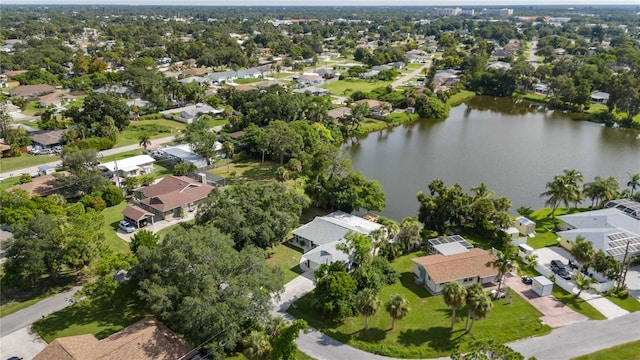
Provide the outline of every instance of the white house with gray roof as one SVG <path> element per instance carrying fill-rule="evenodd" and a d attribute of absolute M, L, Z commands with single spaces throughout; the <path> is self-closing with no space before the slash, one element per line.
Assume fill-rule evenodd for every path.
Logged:
<path fill-rule="evenodd" d="M 321 217 L 317 217 L 310 222 L 298 228 L 293 231 L 293 237 L 288 243 L 303 250 L 304 254 L 302 258 L 302 262 L 306 262 L 307 267 L 315 270 L 322 264 L 329 264 L 336 261 L 340 261 L 345 263 L 349 267 L 351 261 L 351 257 L 340 250 L 336 249 L 337 244 L 344 243 L 344 236 L 350 232 L 367 235 L 373 231 L 382 228 L 382 225 L 341 211 L 337 211 Z"/>
<path fill-rule="evenodd" d="M 582 237 L 593 244 L 593 248 L 597 251 L 601 250 L 621 261 L 628 247 L 629 255 L 640 254 L 640 203 L 625 199 L 609 201 L 603 209 L 559 216 L 564 230 L 557 233 L 560 238 L 560 245 L 570 249 L 578 236 Z"/>

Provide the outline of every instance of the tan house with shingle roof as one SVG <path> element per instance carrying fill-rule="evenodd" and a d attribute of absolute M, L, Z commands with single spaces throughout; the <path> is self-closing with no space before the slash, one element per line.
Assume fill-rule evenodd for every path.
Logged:
<path fill-rule="evenodd" d="M 164 325 L 152 318 L 146 318 L 100 341 L 91 334 L 59 338 L 50 343 L 47 347 L 34 357 L 34 360 L 114 360 L 129 359 L 144 360 L 149 359 L 160 360 L 191 359 L 198 353 L 189 344 Z"/>
<path fill-rule="evenodd" d="M 167 220 L 176 217 L 181 217 L 185 211 L 195 211 L 199 202 L 205 199 L 214 188 L 213 186 L 195 180 L 184 176 L 167 176 L 156 184 L 136 190 L 136 196 L 139 200 L 139 207 L 158 216 L 162 220 Z"/>
<path fill-rule="evenodd" d="M 414 264 L 414 273 L 417 283 L 422 284 L 433 294 L 437 294 L 441 292 L 445 283 L 452 281 L 456 281 L 466 287 L 476 282 L 483 284 L 493 283 L 498 273 L 494 268 L 485 265 L 495 259 L 494 255 L 485 250 L 477 248 L 473 248 L 466 251 L 448 256 L 439 254 L 415 258 L 412 260 Z"/>
<path fill-rule="evenodd" d="M 55 91 L 55 87 L 50 85 L 42 84 L 36 85 L 22 85 L 17 87 L 10 91 L 10 95 L 13 97 L 17 97 L 34 98 L 46 94 L 51 93 Z"/>

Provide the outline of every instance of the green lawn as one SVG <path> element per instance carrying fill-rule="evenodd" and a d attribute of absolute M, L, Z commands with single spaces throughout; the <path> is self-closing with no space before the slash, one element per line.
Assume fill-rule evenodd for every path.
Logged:
<path fill-rule="evenodd" d="M 625 299 L 622 299 L 616 296 L 612 295 L 605 295 L 607 299 L 608 299 L 620 307 L 630 312 L 635 312 L 640 310 L 640 302 L 633 297 L 634 296 L 629 296 Z"/>
<path fill-rule="evenodd" d="M 572 294 L 569 293 L 557 285 L 555 283 L 551 294 L 564 304 L 568 306 L 575 311 L 582 314 L 586 316 L 592 320 L 603 320 L 607 319 L 605 316 L 581 298 L 577 298 Z"/>
<path fill-rule="evenodd" d="M 541 335 L 550 332 L 550 327 L 541 325 L 539 319 L 540 313 L 519 296 L 514 296 L 511 304 L 503 300 L 495 301 L 493 310 L 487 318 L 476 321 L 471 334 L 465 334 L 464 329 L 467 311 L 459 309 L 454 330 L 450 330 L 451 310 L 444 303 L 442 296 L 431 296 L 423 286 L 415 284 L 411 259 L 425 253 L 415 253 L 396 259 L 392 265 L 402 273 L 400 282 L 383 288 L 378 297 L 383 303 L 396 294 L 401 294 L 409 300 L 411 310 L 406 318 L 397 322 L 394 330 L 390 329 L 391 317 L 381 308 L 376 315 L 369 319 L 370 330 L 363 331 L 364 321 L 361 315 L 347 319 L 341 324 L 333 324 L 325 320 L 311 306 L 311 296 L 308 295 L 296 302 L 297 309 L 289 308 L 290 314 L 308 321 L 310 325 L 338 340 L 360 349 L 381 355 L 405 358 L 429 358 L 447 356 L 458 346 L 464 351 L 472 338 L 489 340 L 493 339 L 500 343 L 504 343 L 531 336 Z"/>
<path fill-rule="evenodd" d="M 302 269 L 299 266 L 299 262 L 302 255 L 301 251 L 283 243 L 271 249 L 267 250 L 269 257 L 266 261 L 269 264 L 274 265 L 282 270 L 284 274 L 284 282 L 285 284 L 297 277 L 299 275 L 303 273 Z"/>
<path fill-rule="evenodd" d="M 227 360 L 249 360 L 246 356 L 241 353 L 237 353 L 224 358 Z M 315 360 L 315 359 L 300 351 L 298 351 L 296 356 L 296 360 Z"/>
<path fill-rule="evenodd" d="M 322 87 L 328 90 L 333 94 L 338 95 L 349 95 L 351 92 L 344 90 L 350 89 L 352 93 L 354 91 L 359 91 L 368 92 L 376 88 L 380 87 L 384 87 L 392 83 L 392 81 L 370 80 L 358 80 L 346 79 L 344 80 L 339 80 L 327 85 L 322 85 Z"/>
<path fill-rule="evenodd" d="M 65 273 L 55 278 L 49 278 L 44 282 L 43 286 L 32 290 L 24 291 L 14 288 L 7 288 L 4 284 L 0 284 L 0 288 L 2 288 L 2 296 L 0 299 L 0 318 L 16 312 L 32 305 L 44 299 L 69 289 L 75 283 L 76 279 L 75 274 Z"/>
<path fill-rule="evenodd" d="M 30 116 L 34 116 L 36 114 L 35 113 L 44 111 L 46 109 L 37 107 L 38 103 L 38 101 L 32 101 L 28 102 L 24 109 L 21 110 L 22 114 Z"/>
<path fill-rule="evenodd" d="M 114 147 L 120 147 L 139 143 L 139 138 L 141 135 L 148 134 L 152 139 L 166 137 L 178 134 L 180 130 L 184 129 L 186 126 L 185 124 L 177 121 L 166 119 L 156 119 L 152 120 L 141 120 L 131 121 L 128 127 L 121 132 Z"/>
<path fill-rule="evenodd" d="M 116 154 L 100 157 L 97 159 L 102 163 L 104 163 L 109 162 L 114 160 L 118 160 L 134 156 L 143 154 L 144 150 L 141 148 L 139 149 L 133 150 Z"/>
<path fill-rule="evenodd" d="M 234 82 L 238 84 L 248 84 L 255 83 L 263 81 L 263 79 L 261 78 L 247 78 L 245 79 L 235 79 Z"/>
<path fill-rule="evenodd" d="M 555 227 L 550 216 L 551 208 L 543 208 L 533 212 L 528 218 L 536 223 L 536 236 L 527 240 L 527 244 L 535 248 L 539 248 L 558 245 L 557 236 L 554 232 L 550 231 Z M 562 208 L 557 208 L 555 215 L 557 218 L 557 216 L 579 212 L 588 211 L 588 208 L 577 208 L 579 209 L 572 208 L 569 210 Z"/>
<path fill-rule="evenodd" d="M 262 163 L 258 160 L 245 160 L 238 162 L 231 161 L 228 172 L 227 170 L 227 159 L 220 159 L 217 168 L 208 171 L 211 173 L 225 178 L 225 183 L 228 185 L 232 185 L 235 183 L 249 181 L 261 181 L 276 180 L 276 169 L 280 166 L 278 162 L 266 161 Z"/>
<path fill-rule="evenodd" d="M 15 157 L 0 158 L 0 172 L 9 172 L 25 168 L 39 165 L 60 160 L 60 156 L 55 154 L 43 155 L 32 155 L 27 153 L 23 153 L 19 156 Z M 15 173 L 14 176 L 19 176 L 19 173 Z"/>
<path fill-rule="evenodd" d="M 76 96 L 76 98 L 69 102 L 65 107 L 68 109 L 75 107 L 81 108 L 84 104 L 84 100 L 86 96 L 87 95 L 78 95 L 80 96 Z"/>
<path fill-rule="evenodd" d="M 279 73 L 272 73 L 268 75 L 268 77 L 278 79 L 294 75 L 294 72 L 281 72 Z"/>
<path fill-rule="evenodd" d="M 631 342 L 605 349 L 589 354 L 578 357 L 572 358 L 572 360 L 640 360 L 640 340 Z"/>
<path fill-rule="evenodd" d="M 425 65 L 426 64 L 416 63 L 410 63 L 407 65 L 407 69 L 410 71 L 414 71 L 419 69 Z"/>
<path fill-rule="evenodd" d="M 1 182 L 0 183 L 0 190 L 5 190 L 9 188 L 10 187 L 20 184 L 20 180 L 19 176 L 15 176 L 12 178 L 5 179 Z"/>
<path fill-rule="evenodd" d="M 141 304 L 135 297 L 135 288 L 133 283 L 129 282 L 124 284 L 117 292 L 112 305 L 103 299 L 78 302 L 60 311 L 54 313 L 32 325 L 32 329 L 40 335 L 48 344 L 57 338 L 85 334 L 94 334 L 98 339 L 102 339 L 132 324 L 148 315 Z"/>
<path fill-rule="evenodd" d="M 473 92 L 465 90 L 462 90 L 456 94 L 452 95 L 448 100 L 447 103 L 452 107 L 459 105 L 477 95 Z"/>
<path fill-rule="evenodd" d="M 127 202 L 123 201 L 122 203 L 115 206 L 104 209 L 102 212 L 105 222 L 104 231 L 106 243 L 111 247 L 111 249 L 117 252 L 121 252 L 126 253 L 130 251 L 127 243 L 119 237 L 117 235 L 118 222 L 124 219 L 120 212 L 127 206 Z"/>

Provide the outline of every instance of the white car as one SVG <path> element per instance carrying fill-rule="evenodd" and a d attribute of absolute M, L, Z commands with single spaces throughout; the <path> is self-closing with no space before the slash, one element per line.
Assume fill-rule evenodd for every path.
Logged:
<path fill-rule="evenodd" d="M 118 227 L 123 231 L 127 233 L 133 233 L 136 229 L 132 224 L 124 220 L 122 220 L 121 222 L 120 220 Z"/>

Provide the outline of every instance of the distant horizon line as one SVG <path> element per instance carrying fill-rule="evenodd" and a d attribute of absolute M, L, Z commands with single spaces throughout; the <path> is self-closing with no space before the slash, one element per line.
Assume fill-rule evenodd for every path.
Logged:
<path fill-rule="evenodd" d="M 192 3 L 174 4 L 166 3 L 162 0 L 151 3 L 144 3 L 132 4 L 128 3 L 123 0 L 115 1 L 104 0 L 91 3 L 75 2 L 72 0 L 48 3 L 31 2 L 22 0 L 5 0 L 2 5 L 23 6 L 85 6 L 89 7 L 94 6 L 145 7 L 217 7 L 240 8 L 247 7 L 262 8 L 322 8 L 390 8 L 413 7 L 425 8 L 448 7 L 479 7 L 490 8 L 501 7 L 524 8 L 559 7 L 636 7 L 640 8 L 640 3 L 633 0 L 629 2 L 605 3 L 561 3 L 545 3 L 544 1 L 538 4 L 532 4 L 526 5 L 514 3 L 502 2 L 491 4 L 465 3 L 453 4 L 449 3 L 413 4 L 371 4 L 367 5 L 353 4 L 348 5 L 340 4 L 314 4 L 302 5 L 298 4 L 294 5 L 288 4 L 266 4 L 262 3 L 258 4 L 216 4 L 193 2 Z"/>

